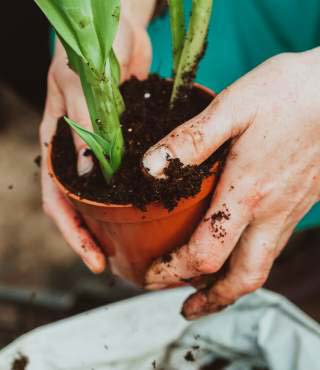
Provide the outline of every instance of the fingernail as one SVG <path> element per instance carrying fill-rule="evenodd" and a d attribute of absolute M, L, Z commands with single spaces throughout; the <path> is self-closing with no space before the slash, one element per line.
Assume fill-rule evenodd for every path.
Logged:
<path fill-rule="evenodd" d="M 148 152 L 145 155 L 143 159 L 143 163 L 144 167 L 149 174 L 154 177 L 159 178 L 165 178 L 164 169 L 167 167 L 168 163 L 168 159 L 172 158 L 173 157 L 171 152 L 169 151 L 167 147 L 163 146 L 160 146 Z"/>
<path fill-rule="evenodd" d="M 201 309 L 196 310 L 192 311 L 185 310 L 184 307 L 181 312 L 182 315 L 185 319 L 190 321 L 198 319 L 205 315 L 206 315 L 206 311 Z"/>
<path fill-rule="evenodd" d="M 89 258 L 82 257 L 82 260 L 83 262 L 91 272 L 95 273 L 95 269 L 93 265 L 89 259 Z"/>
<path fill-rule="evenodd" d="M 195 293 L 189 297 L 185 303 L 184 303 L 182 308 L 181 313 L 187 320 L 193 320 L 198 318 L 204 315 L 207 310 L 207 308 L 208 300 L 206 295 L 204 292 L 198 291 L 200 292 Z"/>
<path fill-rule="evenodd" d="M 79 152 L 78 156 L 77 169 L 79 176 L 83 176 L 91 172 L 93 168 L 93 160 L 91 154 L 89 156 L 87 153 L 88 149 L 86 148 L 82 148 Z"/>
<path fill-rule="evenodd" d="M 92 257 L 94 256 L 86 257 L 82 256 L 82 260 L 83 262 L 88 268 L 91 272 L 95 274 L 99 274 L 103 272 L 105 270 L 106 266 L 106 260 L 104 256 L 98 255 L 100 256 Z"/>

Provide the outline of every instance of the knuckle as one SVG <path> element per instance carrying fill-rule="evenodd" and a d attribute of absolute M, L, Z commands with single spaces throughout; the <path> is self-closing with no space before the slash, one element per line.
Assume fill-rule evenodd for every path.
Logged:
<path fill-rule="evenodd" d="M 242 284 L 241 295 L 244 295 L 255 291 L 263 286 L 267 278 L 267 274 L 256 274 L 258 275 L 247 278 L 244 282 L 243 280 Z"/>
<path fill-rule="evenodd" d="M 299 71 L 304 71 L 308 67 L 305 62 L 305 58 L 303 57 L 303 53 L 295 53 L 285 52 L 287 53 L 282 53 L 271 58 L 268 62 L 269 64 L 274 70 L 279 77 L 292 80 L 292 73 L 296 73 Z"/>
<path fill-rule="evenodd" d="M 215 273 L 221 268 L 222 264 L 221 257 L 216 253 L 212 251 L 212 245 L 207 245 L 207 244 L 199 248 L 193 248 L 190 252 L 190 262 L 192 269 L 205 274 Z"/>
<path fill-rule="evenodd" d="M 221 305 L 227 305 L 231 304 L 238 298 L 236 293 L 235 293 L 233 289 L 227 290 L 225 289 L 221 289 L 213 287 L 212 291 L 210 291 L 209 297 L 209 301 L 216 304 Z"/>
<path fill-rule="evenodd" d="M 249 209 L 254 210 L 258 208 L 266 197 L 268 196 L 269 192 L 267 184 L 261 184 L 261 181 L 257 179 L 255 175 L 250 176 L 249 174 L 253 172 L 251 169 L 247 168 L 248 175 L 243 177 L 238 183 L 237 188 L 243 190 L 242 195 L 240 199 L 241 203 L 247 205 Z"/>
<path fill-rule="evenodd" d="M 204 140 L 204 136 L 202 131 L 199 125 L 193 124 L 189 127 L 186 127 L 182 129 L 181 133 L 183 136 L 184 141 L 186 146 L 188 146 L 193 149 L 195 155 L 197 155 L 202 152 L 203 148 Z"/>

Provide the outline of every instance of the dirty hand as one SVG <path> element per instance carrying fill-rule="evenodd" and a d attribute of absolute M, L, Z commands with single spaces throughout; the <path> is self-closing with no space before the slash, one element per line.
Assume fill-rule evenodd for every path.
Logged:
<path fill-rule="evenodd" d="M 48 86 L 46 106 L 43 119 L 40 128 L 40 136 L 42 152 L 42 186 L 43 206 L 45 211 L 54 221 L 66 240 L 89 268 L 96 273 L 102 272 L 105 267 L 105 257 L 96 244 L 87 229 L 83 227 L 80 219 L 75 210 L 59 191 L 48 173 L 47 160 L 47 146 L 51 141 L 56 129 L 58 119 L 65 114 L 83 126 L 90 129 L 90 119 L 79 78 L 67 65 L 67 59 L 66 54 L 60 42 L 57 42 L 55 54 L 48 75 Z M 116 38 L 114 48 L 120 62 L 122 81 L 133 75 L 141 79 L 147 76 L 151 59 L 151 47 L 146 30 L 147 23 L 152 11 L 151 2 L 143 10 L 147 13 L 140 12 L 137 18 L 127 16 L 124 8 L 122 12 L 119 30 Z M 92 169 L 93 163 L 92 158 L 86 155 L 86 145 L 74 134 L 75 145 L 78 153 L 78 169 L 79 175 L 84 175 Z M 128 12 L 131 7 L 127 6 Z M 140 16 L 145 13 L 145 17 Z M 140 0 L 140 8 L 142 3 Z"/>
<path fill-rule="evenodd" d="M 228 259 L 226 271 L 221 278 L 211 285 L 194 293 L 184 304 L 182 312 L 186 318 L 191 319 L 220 310 L 240 297 L 261 287 L 266 280 L 275 259 L 283 248 L 298 222 L 320 198 L 320 48 L 303 53 L 279 55 L 270 59 L 223 91 L 203 113 L 179 127 L 145 154 L 144 165 L 153 176 L 161 177 L 168 157 L 178 157 L 185 164 L 200 164 L 227 140 L 232 139 L 232 146 L 221 178 L 209 209 L 187 245 L 172 253 L 170 262 L 155 261 L 146 276 L 147 288 L 160 289 L 193 278 L 218 272 Z"/>

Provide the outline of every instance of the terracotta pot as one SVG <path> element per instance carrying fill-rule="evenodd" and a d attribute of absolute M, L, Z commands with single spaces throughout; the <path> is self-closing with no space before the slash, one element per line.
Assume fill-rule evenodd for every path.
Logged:
<path fill-rule="evenodd" d="M 73 204 L 80 213 L 91 231 L 99 241 L 108 258 L 112 271 L 116 274 L 131 281 L 138 285 L 143 285 L 145 273 L 148 267 L 153 260 L 171 251 L 187 242 L 195 228 L 201 219 L 208 205 L 216 178 L 214 174 L 204 180 L 200 192 L 194 197 L 181 200 L 174 210 L 170 212 L 161 205 L 156 203 L 148 205 L 146 211 L 142 211 L 131 205 L 104 204 L 81 198 L 67 190 L 55 175 L 51 159 L 51 144 L 49 150 L 49 170 L 60 189 Z M 213 92 L 201 86 L 198 87 L 214 97 Z M 213 171 L 218 168 L 219 163 L 215 163 Z"/>

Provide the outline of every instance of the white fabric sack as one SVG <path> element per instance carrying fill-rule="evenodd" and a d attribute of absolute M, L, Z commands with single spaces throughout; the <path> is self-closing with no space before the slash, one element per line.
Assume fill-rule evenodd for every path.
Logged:
<path fill-rule="evenodd" d="M 99 308 L 88 312 L 35 330 L 21 337 L 0 352 L 0 370 L 11 370 L 13 361 L 20 355 L 25 355 L 30 360 L 26 370 L 154 370 L 195 370 L 217 357 L 223 357 L 231 360 L 228 370 L 247 370 L 254 366 L 267 366 L 273 370 L 320 370 L 320 328 L 318 324 L 282 297 L 265 290 L 258 291 L 241 299 L 235 304 L 222 312 L 191 323 L 184 320 L 179 313 L 183 301 L 192 291 L 189 287 L 144 295 Z"/>

